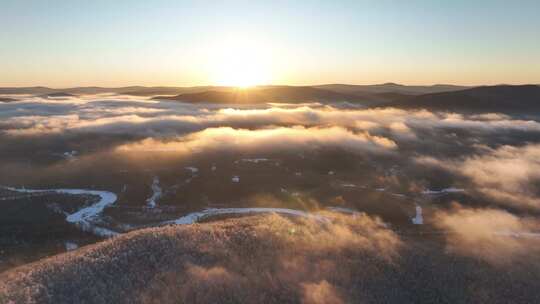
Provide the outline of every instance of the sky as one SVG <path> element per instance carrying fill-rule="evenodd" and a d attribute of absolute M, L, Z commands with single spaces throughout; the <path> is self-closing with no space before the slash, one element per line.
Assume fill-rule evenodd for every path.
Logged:
<path fill-rule="evenodd" d="M 216 1 L 119 0 L 113 1 L 93 0 L 0 0 L 0 86 L 47 86 L 51 87 L 153 85 L 175 86 L 280 84 L 301 85 L 332 83 L 368 84 L 391 82 L 407 84 L 429 84 L 444 83 L 469 85 L 511 83 L 540 83 L 540 0 L 509 1 L 488 0 L 374 1 L 361 0 L 339 1 Z"/>

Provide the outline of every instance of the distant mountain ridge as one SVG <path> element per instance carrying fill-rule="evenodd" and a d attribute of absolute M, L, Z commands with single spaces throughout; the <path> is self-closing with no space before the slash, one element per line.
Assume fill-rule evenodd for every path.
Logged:
<path fill-rule="evenodd" d="M 43 95 L 59 93 L 74 94 L 74 95 L 89 94 L 100 94 L 109 93 L 122 94 L 132 92 L 144 92 L 150 90 L 162 91 L 171 90 L 181 91 L 182 88 L 172 87 L 154 87 L 134 86 L 110 88 L 98 87 L 84 87 L 62 88 L 51 88 L 38 86 L 36 87 L 0 87 L 0 94 L 20 94 Z"/>
<path fill-rule="evenodd" d="M 370 107 L 391 107 L 411 109 L 425 108 L 429 110 L 446 111 L 505 112 L 518 112 L 531 111 L 540 112 L 540 85 L 503 85 L 472 87 L 449 85 L 417 86 L 409 86 L 392 83 L 386 83 L 377 85 L 362 85 L 332 84 L 312 86 L 260 86 L 244 89 L 222 86 L 176 87 L 152 87 L 134 86 L 114 88 L 86 87 L 55 89 L 44 87 L 0 88 L 0 94 L 12 95 L 21 94 L 34 95 L 40 97 L 67 97 L 88 94 L 101 94 L 106 93 L 150 97 L 161 100 L 170 100 L 191 103 L 209 103 L 238 104 L 278 102 L 294 103 L 307 102 L 347 102 Z M 0 96 L 4 102 L 16 101 L 19 97 L 9 96 Z"/>
<path fill-rule="evenodd" d="M 322 89 L 307 86 L 303 87 L 297 86 L 274 86 L 270 87 L 259 87 L 247 89 L 241 89 L 226 91 L 210 91 L 181 94 L 174 96 L 157 96 L 153 99 L 168 100 L 172 100 L 191 103 L 207 102 L 212 103 L 249 103 L 286 102 L 290 103 L 301 102 L 358 102 L 366 104 L 391 100 L 383 96 L 377 96 L 377 94 L 368 94 L 360 95 L 343 93 Z"/>
<path fill-rule="evenodd" d="M 6 102 L 4 103 L 16 101 L 16 99 L 5 97 L 0 97 L 0 102 Z"/>
<path fill-rule="evenodd" d="M 392 93 L 408 95 L 418 95 L 441 92 L 461 90 L 466 89 L 471 87 L 464 86 L 441 84 L 437 84 L 429 86 L 411 86 L 392 83 L 383 83 L 385 84 L 365 85 L 335 84 L 328 84 L 315 86 L 313 87 L 336 91 L 337 92 L 357 94 L 358 93 Z"/>
<path fill-rule="evenodd" d="M 540 86 L 536 85 L 498 85 L 496 86 L 485 86 L 450 92 L 443 92 L 411 97 L 379 105 L 381 106 L 411 109 L 418 108 L 423 108 L 431 110 L 456 111 L 497 112 L 520 112 L 535 111 L 540 113 Z"/>
<path fill-rule="evenodd" d="M 185 87 L 163 86 L 145 86 L 107 87 L 97 87 L 93 86 L 87 87 L 57 88 L 51 88 L 39 86 L 33 87 L 0 87 L 0 94 L 23 94 L 42 95 L 55 93 L 82 94 L 96 94 L 111 93 L 132 95 L 139 96 L 166 95 L 175 95 L 208 91 L 231 91 L 237 89 L 233 87 L 221 86 L 203 86 Z M 449 85 L 417 86 L 410 86 L 391 83 L 386 84 L 364 85 L 336 84 L 331 84 L 308 86 L 267 85 L 254 87 L 260 89 L 291 88 L 314 88 L 344 94 L 360 95 L 384 93 L 395 93 L 407 95 L 414 95 L 430 93 L 463 89 L 468 87 Z"/>
<path fill-rule="evenodd" d="M 53 93 L 49 93 L 41 95 L 40 97 L 48 98 L 61 97 L 75 97 L 78 95 L 64 92 L 55 92 Z"/>

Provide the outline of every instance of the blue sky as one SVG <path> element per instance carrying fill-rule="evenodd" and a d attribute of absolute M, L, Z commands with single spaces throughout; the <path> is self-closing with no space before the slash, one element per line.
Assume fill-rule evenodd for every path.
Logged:
<path fill-rule="evenodd" d="M 80 85 L 116 86 L 121 85 L 186 85 L 221 84 L 253 78 L 255 82 L 290 84 L 398 82 L 408 84 L 453 83 L 460 84 L 540 83 L 540 1 L 245 1 L 154 1 L 0 0 L 0 86 L 48 85 L 56 87 Z"/>

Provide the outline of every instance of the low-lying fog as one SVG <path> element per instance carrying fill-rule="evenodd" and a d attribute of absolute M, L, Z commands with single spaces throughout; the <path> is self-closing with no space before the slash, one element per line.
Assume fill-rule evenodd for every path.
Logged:
<path fill-rule="evenodd" d="M 347 104 L 303 104 L 229 105 L 192 104 L 113 95 L 55 98 L 27 97 L 21 101 L 0 104 L 0 185 L 7 187 L 0 190 L 2 208 L 8 211 L 0 220 L 6 223 L 3 239 L 14 230 L 9 227 L 25 227 L 32 219 L 57 218 L 59 226 L 63 217 L 100 202 L 89 193 L 88 200 L 59 198 L 58 192 L 38 196 L 12 189 L 81 189 L 105 191 L 117 195 L 117 200 L 99 210 L 90 220 L 116 233 L 173 222 L 191 214 L 222 214 L 227 212 L 203 210 L 210 208 L 276 208 L 306 211 L 316 213 L 324 209 L 340 212 L 363 212 L 372 218 L 379 217 L 394 230 L 403 232 L 444 233 L 449 251 L 497 264 L 540 253 L 537 238 L 540 234 L 540 121 L 498 113 L 476 114 L 433 112 L 426 110 L 410 111 L 388 108 L 369 109 Z M 93 242 L 72 231 L 67 235 L 59 234 L 47 237 L 62 242 Z M 36 235 L 28 232 L 30 241 Z"/>

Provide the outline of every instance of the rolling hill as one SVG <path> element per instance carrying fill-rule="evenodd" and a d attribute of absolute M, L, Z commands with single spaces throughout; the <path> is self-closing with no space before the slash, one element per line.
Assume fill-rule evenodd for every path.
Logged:
<path fill-rule="evenodd" d="M 42 87 L 0 87 L 0 94 L 29 94 L 38 96 L 56 94 L 60 93 L 65 94 L 81 95 L 90 94 L 119 94 L 139 96 L 168 95 L 175 95 L 185 93 L 202 92 L 210 90 L 214 90 L 218 91 L 223 90 L 228 90 L 228 87 L 210 86 L 180 87 L 156 86 L 149 87 L 143 86 L 111 87 L 112 88 L 102 87 L 97 87 L 93 86 L 91 87 L 54 88 Z"/>
<path fill-rule="evenodd" d="M 422 108 L 430 110 L 445 111 L 461 111 L 484 112 L 515 112 L 540 111 L 540 86 L 534 85 L 498 85 L 496 86 L 487 86 L 479 87 L 457 91 L 428 94 L 419 96 L 415 96 L 383 104 L 386 106 L 409 109 Z"/>
<path fill-rule="evenodd" d="M 161 86 L 154 86 L 150 87 L 140 86 L 114 87 L 116 88 L 94 87 L 54 88 L 42 87 L 8 87 L 0 88 L 0 94 L 29 94 L 39 96 L 61 96 L 67 94 L 75 95 L 96 94 L 117 94 L 147 97 L 157 96 L 156 99 L 173 100 L 188 102 L 233 103 L 295 102 L 342 102 L 342 101 L 372 105 L 404 99 L 413 95 L 461 89 L 466 88 L 449 85 L 421 86 L 410 86 L 389 83 L 377 85 L 360 85 L 332 84 L 316 86 L 275 86 L 269 85 L 240 90 L 234 87 L 216 86 L 175 87 Z"/>
<path fill-rule="evenodd" d="M 5 97 L 0 97 L 0 102 L 6 102 L 4 103 L 16 101 L 17 99 Z"/>
<path fill-rule="evenodd" d="M 507 275 L 508 269 L 500 268 L 449 252 L 437 237 L 423 237 L 401 236 L 391 231 L 382 223 L 360 214 L 356 217 L 338 216 L 325 225 L 311 221 L 290 219 L 277 215 L 251 216 L 190 225 L 179 225 L 139 230 L 70 252 L 41 260 L 0 274 L 0 303 L 339 303 L 400 303 L 433 303 L 437 302 L 460 303 L 512 303 L 517 293 L 519 302 L 534 303 L 538 302 L 537 283 L 538 268 L 526 263 L 513 265 L 512 276 Z"/>
<path fill-rule="evenodd" d="M 247 103 L 263 103 L 271 101 L 266 96 L 259 94 L 255 91 L 219 91 L 211 90 L 209 91 L 181 94 L 174 96 L 158 96 L 151 98 L 158 100 L 171 100 L 189 103 L 222 103 L 226 104 Z"/>
<path fill-rule="evenodd" d="M 213 90 L 202 92 L 183 94 L 175 96 L 160 96 L 154 97 L 154 99 L 167 100 L 172 100 L 193 103 L 205 102 L 212 103 L 254 103 L 281 102 L 291 103 L 314 102 L 349 102 L 367 105 L 394 100 L 383 94 L 348 94 L 306 86 L 273 86 L 269 87 L 259 87 L 241 90 L 217 91 Z"/>
<path fill-rule="evenodd" d="M 41 95 L 40 97 L 47 98 L 65 97 L 76 97 L 77 95 L 69 93 L 63 92 L 56 92 L 52 93 L 49 93 Z"/>
<path fill-rule="evenodd" d="M 69 97 L 81 94 L 99 94 L 106 93 L 150 97 L 154 99 L 178 101 L 189 103 L 248 104 L 254 104 L 274 102 L 296 103 L 313 102 L 327 103 L 332 102 L 347 102 L 370 107 L 392 107 L 412 109 L 419 108 L 441 111 L 500 112 L 513 112 L 517 113 L 540 110 L 540 85 L 504 85 L 473 87 L 473 88 L 449 85 L 417 86 L 408 86 L 392 83 L 386 83 L 377 85 L 359 85 L 333 84 L 314 86 L 261 86 L 245 89 L 220 86 L 174 87 L 150 87 L 136 86 L 112 88 L 92 87 L 81 87 L 61 89 L 53 89 L 45 87 L 0 88 L 0 94 L 31 94 L 42 97 Z M 6 96 L 1 99 L 5 102 L 13 101 L 11 96 Z"/>
<path fill-rule="evenodd" d="M 454 91 L 470 88 L 465 86 L 448 85 L 444 84 L 439 84 L 428 86 L 410 86 L 393 83 L 383 83 L 385 84 L 365 85 L 335 84 L 329 84 L 314 86 L 314 87 L 343 93 L 359 95 L 370 93 L 372 94 L 385 93 L 390 93 L 406 95 L 420 95 L 424 94 Z"/>

